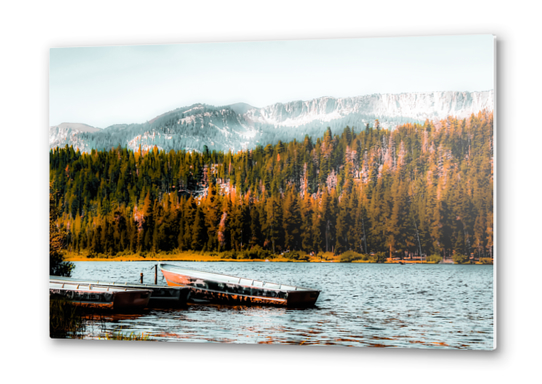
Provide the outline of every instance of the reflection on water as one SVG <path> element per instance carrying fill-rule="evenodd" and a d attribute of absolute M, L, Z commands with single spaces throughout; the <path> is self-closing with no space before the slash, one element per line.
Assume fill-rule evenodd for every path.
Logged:
<path fill-rule="evenodd" d="M 247 343 L 264 343 L 420 348 L 493 349 L 493 266 L 351 264 L 321 263 L 202 263 L 176 262 L 184 267 L 318 289 L 322 291 L 314 308 L 294 309 L 270 307 L 194 305 L 174 310 L 153 310 L 135 315 L 106 315 L 89 335 L 89 339 L 111 332 L 144 333 L 152 340 L 170 341 Z M 148 284 L 154 281 L 153 262 L 77 262 L 73 277 L 114 281 L 137 282 L 142 271 Z M 158 284 L 166 284 L 160 271 Z"/>

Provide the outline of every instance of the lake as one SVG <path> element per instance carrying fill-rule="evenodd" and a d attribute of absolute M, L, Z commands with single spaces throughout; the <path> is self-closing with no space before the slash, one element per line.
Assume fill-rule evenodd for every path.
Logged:
<path fill-rule="evenodd" d="M 89 328 L 88 338 L 102 337 L 113 332 L 132 333 L 145 333 L 151 341 L 218 342 L 254 344 L 260 343 L 381 347 L 492 350 L 494 345 L 494 306 L 493 266 L 481 265 L 412 264 L 408 265 L 349 263 L 196 262 L 172 262 L 183 267 L 322 290 L 315 307 L 306 309 L 295 309 L 268 307 L 201 305 L 190 305 L 183 309 L 167 310 L 154 310 L 134 315 L 108 315 Z M 71 277 L 115 281 L 138 282 L 140 273 L 144 272 L 144 283 L 154 283 L 154 261 L 144 262 L 77 262 Z M 158 284 L 166 283 L 158 271 Z"/>

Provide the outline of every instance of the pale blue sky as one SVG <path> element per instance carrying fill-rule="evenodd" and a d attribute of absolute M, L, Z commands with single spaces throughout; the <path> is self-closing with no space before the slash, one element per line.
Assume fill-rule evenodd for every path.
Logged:
<path fill-rule="evenodd" d="M 478 91 L 494 89 L 494 39 L 492 35 L 459 35 L 453 36 L 311 40 L 229 43 L 203 43 L 168 45 L 122 46 L 71 48 L 55 48 L 50 50 L 50 126 L 66 122 L 79 122 L 102 128 L 116 123 L 141 123 L 170 110 L 200 102 L 216 106 L 242 102 L 261 107 L 279 102 L 306 100 L 324 96 L 347 97 L 376 93 L 426 92 L 433 91 Z"/>

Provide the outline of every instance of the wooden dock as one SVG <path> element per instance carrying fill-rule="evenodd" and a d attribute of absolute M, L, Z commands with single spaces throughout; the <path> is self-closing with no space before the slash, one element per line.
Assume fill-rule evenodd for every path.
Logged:
<path fill-rule="evenodd" d="M 146 290 L 150 291 L 150 298 L 147 305 L 147 308 L 176 308 L 185 306 L 187 303 L 188 296 L 190 289 L 183 287 L 172 287 L 165 285 L 159 285 L 123 282 L 110 282 L 98 280 L 75 279 L 66 277 L 50 276 L 50 283 L 61 283 L 91 285 L 92 287 L 107 288 L 124 288 L 140 290 Z"/>

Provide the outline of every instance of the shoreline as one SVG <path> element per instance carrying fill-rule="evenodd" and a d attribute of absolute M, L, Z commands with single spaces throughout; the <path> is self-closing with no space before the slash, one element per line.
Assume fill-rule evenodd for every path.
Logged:
<path fill-rule="evenodd" d="M 64 260 L 67 261 L 77 262 L 82 261 L 109 261 L 114 262 L 149 261 L 163 262 L 170 261 L 204 262 L 293 262 L 297 263 L 314 262 L 339 262 L 340 256 L 333 257 L 333 259 L 321 259 L 318 257 L 312 257 L 307 260 L 295 260 L 289 259 L 283 256 L 277 256 L 267 259 L 251 259 L 245 258 L 241 259 L 223 258 L 219 256 L 206 254 L 201 254 L 189 252 L 184 252 L 179 254 L 161 254 L 145 256 L 145 257 L 138 254 L 104 257 L 106 256 L 89 257 L 83 254 L 69 253 L 66 254 Z"/>
<path fill-rule="evenodd" d="M 326 254 L 324 257 L 312 256 L 307 260 L 295 260 L 289 259 L 281 255 L 267 259 L 243 259 L 223 258 L 216 255 L 205 254 L 190 252 L 185 252 L 174 254 L 158 254 L 146 256 L 142 256 L 138 254 L 115 256 L 99 256 L 89 257 L 88 254 L 78 254 L 73 252 L 69 252 L 65 254 L 64 260 L 68 262 L 105 262 L 122 262 L 145 261 L 161 262 L 174 261 L 199 262 L 278 262 L 301 263 L 341 263 L 339 255 Z M 439 264 L 417 260 L 396 260 L 390 261 L 386 260 L 384 264 L 418 264 Z M 378 264 L 374 262 L 362 260 L 355 260 L 348 263 L 365 263 Z M 477 262 L 472 265 L 485 265 L 481 262 Z M 444 264 L 457 265 L 453 263 L 442 263 Z"/>

